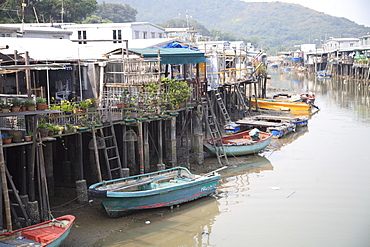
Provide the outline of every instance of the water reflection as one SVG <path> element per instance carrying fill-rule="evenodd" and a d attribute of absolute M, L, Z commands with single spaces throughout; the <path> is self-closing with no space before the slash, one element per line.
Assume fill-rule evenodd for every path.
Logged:
<path fill-rule="evenodd" d="M 300 137 L 304 135 L 309 132 L 308 127 L 309 126 L 305 126 L 296 129 L 295 132 L 290 133 L 282 138 L 274 139 L 271 142 L 268 148 L 269 150 L 276 151 L 281 149 L 282 147 L 287 145 L 298 139 Z"/>
<path fill-rule="evenodd" d="M 218 189 L 218 194 L 217 196 L 220 200 L 222 197 L 222 203 L 226 206 L 241 203 L 246 200 L 244 198 L 249 196 L 249 174 L 253 173 L 257 174 L 265 170 L 273 170 L 273 167 L 271 163 L 266 157 L 259 155 L 250 155 L 244 157 L 244 164 L 231 166 L 222 172 L 222 177 L 220 185 Z M 226 207 L 224 211 L 227 211 L 227 207 Z M 234 162 L 231 160 L 231 164 Z"/>
<path fill-rule="evenodd" d="M 170 210 L 167 208 L 148 210 L 144 213 L 140 215 L 135 215 L 135 222 L 131 223 L 129 231 L 123 232 L 120 231 L 112 234 L 107 238 L 98 241 L 92 246 L 108 246 L 112 247 L 117 246 L 213 246 L 210 242 L 212 235 L 212 229 L 216 222 L 216 218 L 221 214 L 220 207 L 225 212 L 228 206 L 242 201 L 244 197 L 248 196 L 249 174 L 257 174 L 265 170 L 273 170 L 272 164 L 266 157 L 259 155 L 252 155 L 239 158 L 231 158 L 231 166 L 223 171 L 218 190 L 216 195 L 203 198 L 187 203 L 181 204 L 180 207 Z M 149 220 L 151 224 L 144 224 Z"/>
<path fill-rule="evenodd" d="M 215 197 L 210 196 L 191 202 L 183 204 L 179 207 L 172 210 L 167 208 L 158 210 L 147 210 L 145 213 L 145 219 L 135 224 L 131 224 L 131 230 L 110 235 L 109 238 L 97 242 L 92 246 L 176 246 L 180 246 L 179 243 L 183 243 L 183 246 L 199 246 L 206 245 L 212 231 L 212 227 L 216 216 L 220 214 L 219 208 L 219 204 Z M 148 219 L 151 224 L 144 224 Z"/>

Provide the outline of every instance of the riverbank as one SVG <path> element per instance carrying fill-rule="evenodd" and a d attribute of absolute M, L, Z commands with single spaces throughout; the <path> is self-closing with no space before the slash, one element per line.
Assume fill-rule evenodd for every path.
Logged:
<path fill-rule="evenodd" d="M 74 190 L 66 191 L 63 187 L 64 193 L 56 193 L 59 195 L 64 195 L 62 196 L 53 198 L 51 201 L 52 212 L 54 217 L 57 217 L 61 215 L 70 214 L 76 217 L 75 223 L 67 239 L 63 242 L 62 247 L 72 247 L 76 246 L 80 247 L 97 246 L 104 246 L 104 240 L 113 234 L 123 234 L 129 229 L 133 227 L 143 227 L 150 218 L 155 217 L 160 217 L 169 212 L 170 210 L 168 207 L 148 210 L 137 211 L 118 218 L 109 218 L 105 212 L 99 200 L 95 199 L 90 199 L 89 203 L 79 204 L 76 199 L 73 198 L 75 193 Z M 220 166 L 216 158 L 210 157 L 205 159 L 205 164 L 201 166 L 190 165 L 191 172 L 195 174 L 202 174 L 216 169 Z M 249 161 L 248 155 L 247 157 L 229 158 L 230 166 L 238 166 Z M 195 201 L 191 203 L 198 203 Z"/>

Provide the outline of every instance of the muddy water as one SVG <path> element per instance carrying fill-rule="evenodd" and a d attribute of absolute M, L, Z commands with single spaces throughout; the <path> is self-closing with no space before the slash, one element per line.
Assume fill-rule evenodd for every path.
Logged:
<path fill-rule="evenodd" d="M 260 154 L 231 159 L 232 166 L 222 173 L 222 180 L 216 195 L 181 205 L 173 210 L 157 209 L 119 219 L 108 219 L 102 214 L 97 214 L 97 219 L 89 221 L 98 228 L 99 234 L 94 234 L 94 225 L 90 225 L 90 232 L 82 225 L 73 229 L 64 246 L 202 246 L 305 247 L 329 247 L 361 247 L 370 246 L 370 89 L 352 81 L 340 81 L 336 79 L 322 80 L 291 74 L 276 74 L 272 74 L 271 85 L 300 93 L 309 91 L 317 94 L 316 104 L 321 109 L 310 117 L 308 126 L 283 139 L 275 140 L 266 151 Z M 96 208 L 94 212 L 102 213 L 101 209 Z"/>

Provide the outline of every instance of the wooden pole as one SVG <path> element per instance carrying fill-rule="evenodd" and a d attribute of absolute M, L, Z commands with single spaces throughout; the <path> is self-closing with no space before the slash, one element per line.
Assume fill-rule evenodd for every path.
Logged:
<path fill-rule="evenodd" d="M 96 135 L 95 126 L 92 126 L 92 132 L 94 148 L 95 160 L 96 165 L 97 169 L 99 182 L 102 182 L 102 176 L 100 166 L 98 150 L 96 138 Z"/>
<path fill-rule="evenodd" d="M 3 194 L 4 198 L 5 212 L 6 217 L 7 229 L 8 231 L 12 231 L 12 223 L 10 205 L 10 201 L 8 192 L 8 188 L 7 183 L 5 162 L 4 158 L 3 147 L 2 138 L 0 141 L 0 166 L 1 178 Z M 1 129 L 0 131 L 0 136 L 1 134 Z"/>
<path fill-rule="evenodd" d="M 140 174 L 144 174 L 145 173 L 144 164 L 144 160 L 143 143 L 143 133 L 142 122 L 140 121 L 137 122 L 138 132 L 138 144 L 139 162 Z"/>
<path fill-rule="evenodd" d="M 15 72 L 16 89 L 16 94 L 19 94 L 19 79 L 18 72 Z M 18 57 L 17 53 L 17 50 L 14 50 L 14 65 L 17 65 L 17 55 Z"/>
<path fill-rule="evenodd" d="M 28 99 L 31 99 L 32 97 L 32 93 L 30 79 L 30 70 L 28 67 L 26 70 L 26 81 L 27 93 Z M 29 65 L 29 56 L 28 51 L 25 51 L 25 65 Z"/>

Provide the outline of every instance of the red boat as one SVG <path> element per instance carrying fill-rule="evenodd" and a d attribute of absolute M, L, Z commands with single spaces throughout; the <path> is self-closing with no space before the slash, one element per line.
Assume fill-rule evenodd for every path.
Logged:
<path fill-rule="evenodd" d="M 307 93 L 306 94 L 302 94 L 300 95 L 303 102 L 304 102 L 312 104 L 315 102 L 315 94 L 311 94 Z"/>
<path fill-rule="evenodd" d="M 15 246 L 28 246 L 45 247 L 43 246 L 51 247 L 55 247 L 60 246 L 62 242 L 68 235 L 75 219 L 75 217 L 71 215 L 66 215 L 61 217 L 34 225 L 8 232 L 0 234 L 0 247 L 4 246 L 8 247 Z"/>

